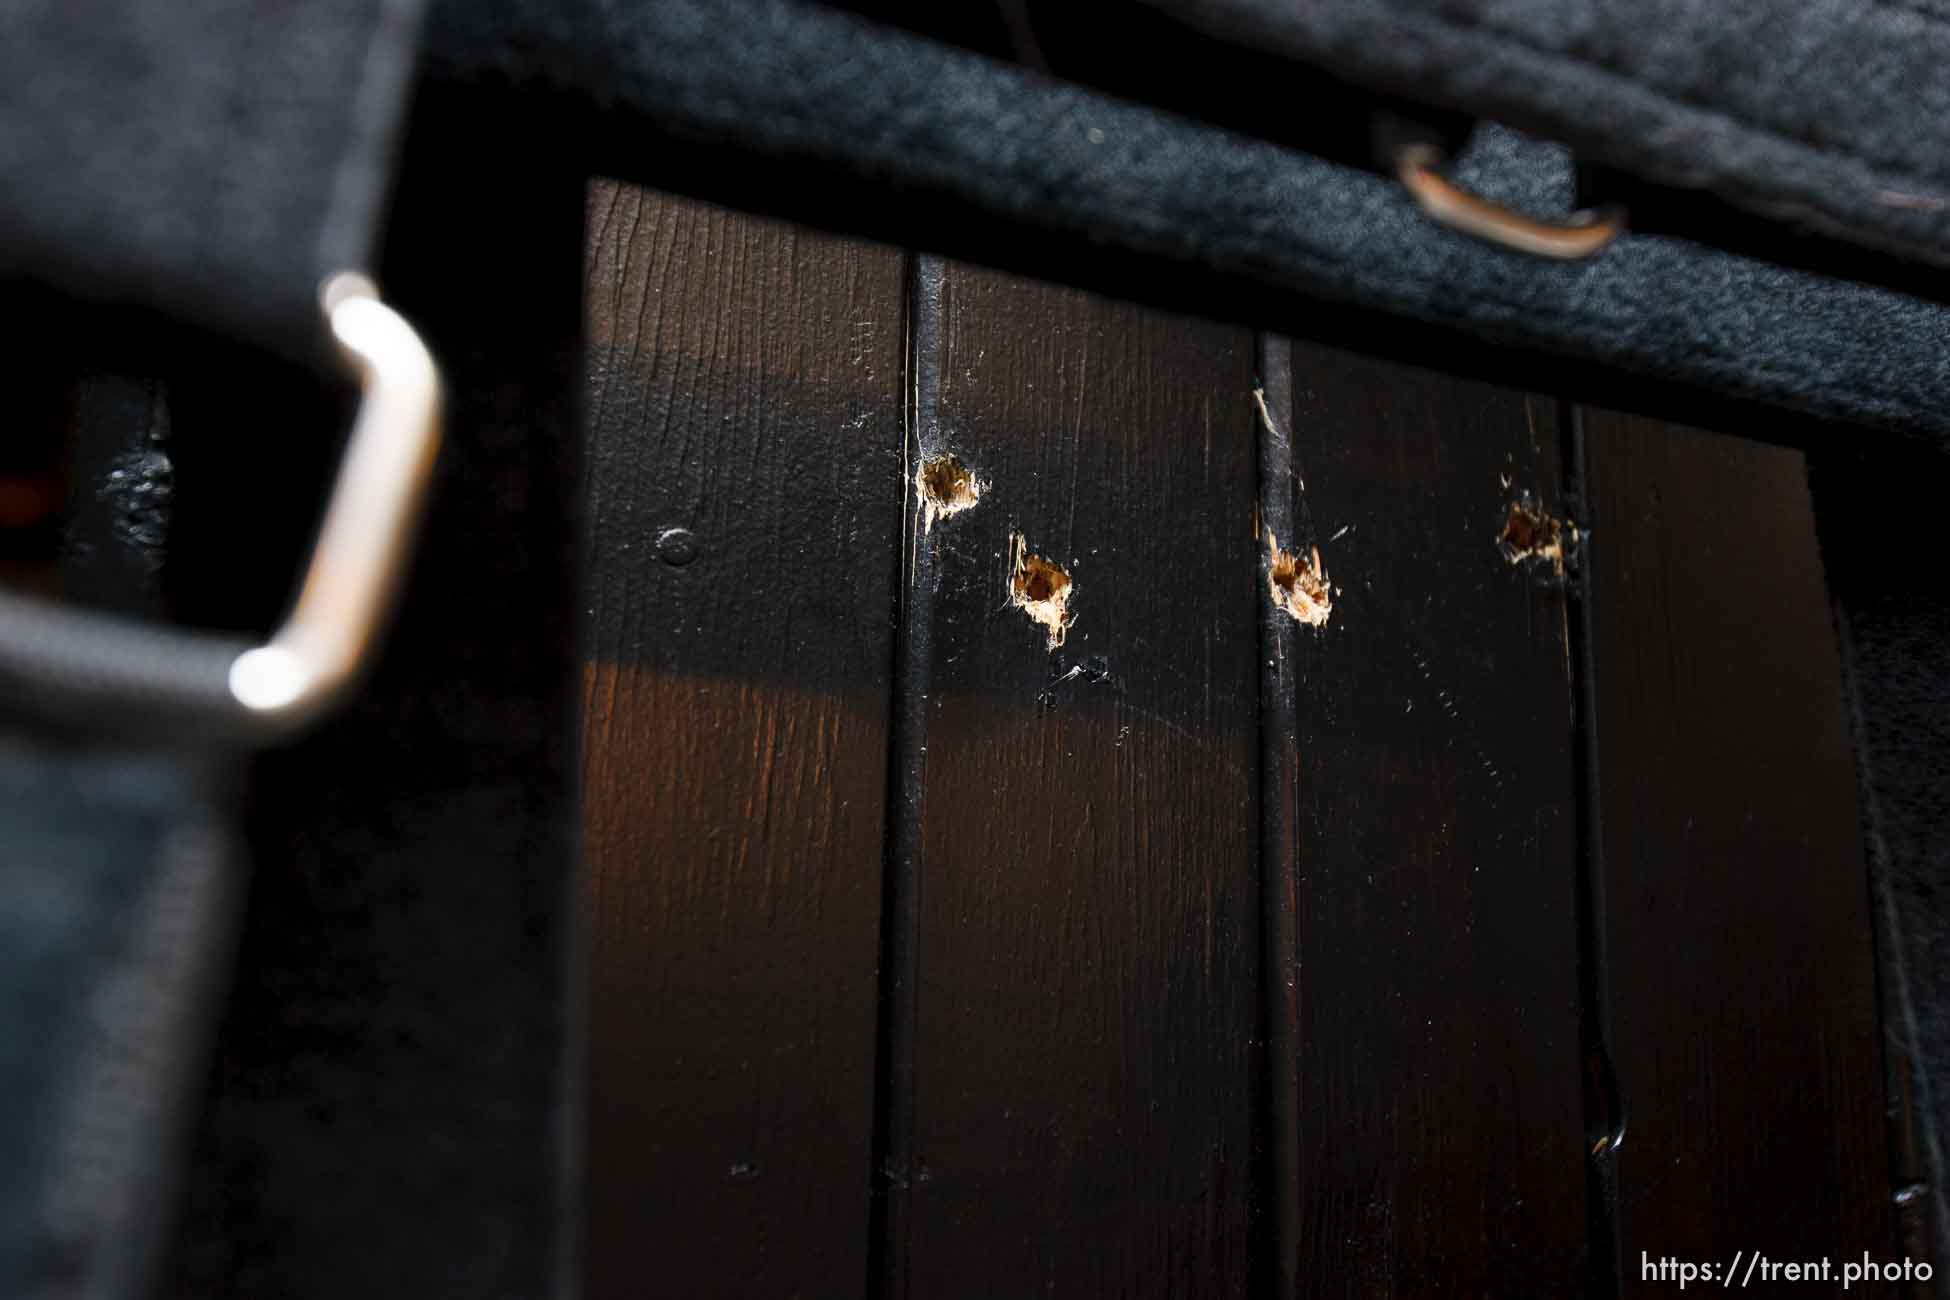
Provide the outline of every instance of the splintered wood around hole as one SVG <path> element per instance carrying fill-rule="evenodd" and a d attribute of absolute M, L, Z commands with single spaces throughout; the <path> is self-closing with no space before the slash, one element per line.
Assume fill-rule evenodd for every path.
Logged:
<path fill-rule="evenodd" d="M 1526 491 L 1510 502 L 1504 523 L 1497 537 L 1498 547 L 1506 562 L 1513 565 L 1532 563 L 1547 564 L 1560 575 L 1564 572 L 1567 545 L 1575 546 L 1579 538 L 1576 526 L 1557 519 L 1542 509 L 1532 494 Z"/>
<path fill-rule="evenodd" d="M 1264 533 L 1267 547 L 1269 592 L 1275 605 L 1286 612 L 1297 622 L 1317 628 L 1325 626 L 1332 616 L 1333 594 L 1317 546 L 1310 546 L 1305 557 L 1284 551 L 1270 527 Z"/>
<path fill-rule="evenodd" d="M 976 505 L 985 486 L 958 457 L 951 453 L 942 453 L 923 460 L 916 471 L 915 484 L 922 506 L 924 534 L 930 531 L 935 520 L 959 513 Z"/>
<path fill-rule="evenodd" d="M 1018 532 L 1011 535 L 1011 564 L 1009 590 L 1011 604 L 1020 609 L 1034 622 L 1046 629 L 1048 636 L 1048 649 L 1053 651 L 1062 647 L 1076 618 L 1067 608 L 1073 588 L 1072 578 L 1062 567 L 1040 556 L 1027 552 L 1024 536 Z"/>

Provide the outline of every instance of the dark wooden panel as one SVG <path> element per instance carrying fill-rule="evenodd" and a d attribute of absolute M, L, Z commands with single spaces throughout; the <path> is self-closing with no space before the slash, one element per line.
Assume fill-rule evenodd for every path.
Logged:
<path fill-rule="evenodd" d="M 1290 872 L 1297 936 L 1297 1079 L 1297 1169 L 1288 1176 L 1297 1221 L 1286 1229 L 1289 1283 L 1302 1296 L 1569 1296 L 1585 1288 L 1584 1142 L 1578 1031 L 1575 807 L 1565 598 L 1559 566 L 1548 556 L 1512 561 L 1498 542 L 1514 500 L 1556 513 L 1560 469 L 1553 407 L 1520 394 L 1298 343 L 1269 347 L 1263 544 L 1310 561 L 1318 546 L 1333 612 L 1319 628 L 1278 613 L 1265 661 L 1269 730 L 1269 869 Z"/>
<path fill-rule="evenodd" d="M 1887 1173 L 1868 889 L 1838 663 L 1800 452 L 1592 410 L 1584 417 L 1595 515 L 1595 654 L 1609 951 L 1617 1063 L 1631 1124 L 1618 1161 L 1624 1275 L 1631 1290 L 1645 1254 L 1730 1263 L 1738 1250 L 1778 1259 L 1890 1257 L 1896 1244 Z"/>
<path fill-rule="evenodd" d="M 587 295 L 590 338 L 584 810 L 591 949 L 587 1291 L 593 1299 L 661 1293 L 769 1296 L 857 1294 L 868 1277 L 875 987 L 885 808 L 892 601 L 901 496 L 902 257 L 895 251 L 823 237 L 603 182 L 591 190 Z"/>
<path fill-rule="evenodd" d="M 916 1295 L 1236 1296 L 1248 1286 L 1258 957 L 1255 485 L 1250 334 L 924 258 L 915 291 L 916 455 L 955 452 L 984 484 L 978 505 L 934 522 L 909 509 L 909 690 L 924 698 L 915 739 L 917 832 L 895 892 L 912 906 L 911 971 L 898 971 L 892 1079 L 912 1093 L 889 1108 L 888 1291 Z M 1014 556 L 1037 556 L 1068 571 L 1070 625 L 1059 646 L 1010 599 Z M 1032 599 L 1061 586 L 1048 576 L 1028 582 Z"/>

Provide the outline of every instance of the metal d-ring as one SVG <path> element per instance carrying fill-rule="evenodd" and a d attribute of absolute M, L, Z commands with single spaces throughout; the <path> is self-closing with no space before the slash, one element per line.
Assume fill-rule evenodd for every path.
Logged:
<path fill-rule="evenodd" d="M 1444 160 L 1441 150 L 1422 142 L 1403 145 L 1395 155 L 1397 177 L 1425 215 L 1455 230 L 1521 252 L 1558 260 L 1579 260 L 1600 252 L 1623 232 L 1626 224 L 1623 210 L 1614 206 L 1581 210 L 1558 222 L 1543 221 L 1526 216 L 1462 190 L 1437 172 Z"/>
<path fill-rule="evenodd" d="M 191 744 L 271 741 L 316 717 L 343 696 L 368 662 L 393 604 L 423 509 L 440 440 L 442 395 L 437 366 L 412 326 L 380 300 L 370 280 L 349 272 L 330 278 L 321 289 L 321 305 L 341 354 L 362 385 L 361 402 L 296 599 L 283 621 L 263 644 L 252 646 L 218 635 L 144 624 L 0 592 L 0 703 L 83 730 L 131 730 Z"/>
<path fill-rule="evenodd" d="M 330 703 L 355 679 L 371 653 L 391 607 L 417 528 L 440 441 L 441 391 L 437 367 L 413 327 L 383 303 L 366 277 L 347 273 L 328 279 L 320 294 L 332 334 L 362 382 L 363 397 L 302 583 L 291 611 L 266 643 L 238 655 L 227 676 L 231 695 L 243 707 L 266 721 L 303 720 Z"/>

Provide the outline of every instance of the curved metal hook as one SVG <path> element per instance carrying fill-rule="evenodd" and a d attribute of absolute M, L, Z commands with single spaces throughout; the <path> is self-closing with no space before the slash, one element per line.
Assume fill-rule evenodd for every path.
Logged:
<path fill-rule="evenodd" d="M 1444 160 L 1441 151 L 1425 143 L 1406 144 L 1396 152 L 1396 177 L 1427 216 L 1459 232 L 1518 251 L 1555 260 L 1580 260 L 1597 254 L 1626 229 L 1625 213 L 1617 206 L 1580 210 L 1561 222 L 1542 221 L 1511 210 L 1467 192 L 1440 175 L 1437 170 Z"/>
<path fill-rule="evenodd" d="M 392 605 L 420 517 L 440 438 L 441 388 L 435 363 L 410 324 L 384 304 L 365 277 L 346 273 L 329 279 L 320 293 L 332 333 L 363 382 L 363 398 L 296 602 L 266 644 L 239 654 L 228 674 L 229 691 L 241 706 L 267 721 L 290 723 L 311 717 L 338 697 L 365 665 Z"/>

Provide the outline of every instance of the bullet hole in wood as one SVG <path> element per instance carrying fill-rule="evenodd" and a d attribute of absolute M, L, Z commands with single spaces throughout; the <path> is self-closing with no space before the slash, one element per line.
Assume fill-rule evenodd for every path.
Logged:
<path fill-rule="evenodd" d="M 953 453 L 944 453 L 924 459 L 916 472 L 916 486 L 922 505 L 924 533 L 929 532 L 937 519 L 953 515 L 970 508 L 978 503 L 984 486 L 971 470 Z"/>
<path fill-rule="evenodd" d="M 1297 622 L 1317 628 L 1325 626 L 1331 617 L 1334 593 L 1327 577 L 1318 547 L 1312 545 L 1305 556 L 1287 552 L 1280 547 L 1277 537 L 1270 528 L 1265 531 L 1268 560 L 1268 579 L 1270 595 L 1276 607 L 1282 609 Z"/>
<path fill-rule="evenodd" d="M 1065 569 L 1041 556 L 1028 552 L 1023 536 L 1016 532 L 1011 539 L 1011 566 L 1009 592 L 1011 603 L 1048 632 L 1048 650 L 1054 651 L 1062 647 L 1076 618 L 1067 608 L 1073 591 L 1072 579 Z"/>
<path fill-rule="evenodd" d="M 1496 539 L 1499 550 L 1506 562 L 1512 565 L 1547 565 L 1555 575 L 1561 577 L 1564 572 L 1568 550 L 1578 544 L 1579 532 L 1575 525 L 1559 520 L 1543 510 L 1533 495 L 1526 491 L 1509 503 L 1504 521 Z"/>

